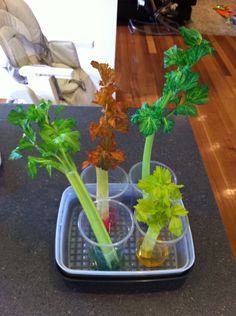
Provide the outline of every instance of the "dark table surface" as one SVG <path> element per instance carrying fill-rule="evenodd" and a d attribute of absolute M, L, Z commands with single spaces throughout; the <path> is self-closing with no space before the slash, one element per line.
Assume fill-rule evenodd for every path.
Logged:
<path fill-rule="evenodd" d="M 236 268 L 214 198 L 188 121 L 182 118 L 177 119 L 173 134 L 167 136 L 160 133 L 155 140 L 152 158 L 168 165 L 176 172 L 179 183 L 184 184 L 184 203 L 189 212 L 189 218 L 194 241 L 196 257 L 195 264 L 182 283 L 172 281 L 132 284 L 75 283 L 65 280 L 57 268 L 54 259 L 54 243 L 57 214 L 62 193 L 68 185 L 64 176 L 56 172 L 49 178 L 45 171 L 41 170 L 37 179 L 33 181 L 27 176 L 24 159 L 15 162 L 7 160 L 9 153 L 16 145 L 21 134 L 20 130 L 6 122 L 7 113 L 11 107 L 7 105 L 0 105 L 0 149 L 4 163 L 0 168 L 0 316 L 16 316 L 85 315 L 236 315 Z M 93 147 L 88 137 L 88 123 L 99 118 L 99 109 L 83 107 L 67 107 L 64 113 L 65 118 L 72 116 L 77 118 L 82 140 L 81 153 L 76 157 L 79 170 L 81 170 L 81 163 L 86 157 L 86 150 Z M 116 138 L 121 148 L 125 151 L 128 159 L 122 166 L 127 172 L 132 165 L 142 159 L 143 138 L 137 131 L 137 127 L 131 127 L 128 135 L 120 135 Z"/>

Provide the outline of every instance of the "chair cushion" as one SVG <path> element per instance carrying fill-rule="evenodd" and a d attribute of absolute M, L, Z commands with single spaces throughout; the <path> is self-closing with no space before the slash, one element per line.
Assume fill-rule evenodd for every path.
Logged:
<path fill-rule="evenodd" d="M 13 67 L 18 68 L 23 67 L 21 66 L 32 64 L 36 64 L 40 63 L 40 59 L 38 56 L 34 46 L 23 36 L 15 31 L 12 27 L 6 26 L 5 26 L 0 29 L 0 44 L 5 53 L 8 58 L 9 62 Z"/>
<path fill-rule="evenodd" d="M 80 67 L 80 64 L 75 46 L 73 42 L 67 41 L 50 41 L 48 44 L 49 49 L 51 54 L 52 60 L 55 63 L 60 63 L 65 64 L 72 68 L 75 68 Z"/>
<path fill-rule="evenodd" d="M 0 9 L 0 29 L 5 26 L 8 26 L 14 30 L 16 34 L 21 34 L 24 36 L 30 41 L 32 40 L 31 35 L 24 23 L 16 17 L 8 12 L 4 10 Z"/>
<path fill-rule="evenodd" d="M 31 9 L 30 8 L 24 1 L 20 0 L 4 0 L 5 4 L 6 2 L 7 11 L 14 16 L 19 20 L 24 22 L 25 26 L 25 28 L 29 31 L 31 39 L 33 43 L 39 43 L 43 44 L 44 38 L 41 31 L 40 27 Z"/>
<path fill-rule="evenodd" d="M 0 9 L 7 10 L 7 8 L 6 4 L 4 0 L 0 0 Z"/>
<path fill-rule="evenodd" d="M 73 70 L 72 79 L 57 79 L 58 85 L 62 95 L 65 100 L 68 104 L 75 105 L 85 105 L 91 104 L 95 94 L 96 90 L 95 86 L 90 78 L 87 73 L 80 68 L 77 68 Z M 66 67 L 65 65 L 54 63 L 53 66 L 58 67 Z"/>

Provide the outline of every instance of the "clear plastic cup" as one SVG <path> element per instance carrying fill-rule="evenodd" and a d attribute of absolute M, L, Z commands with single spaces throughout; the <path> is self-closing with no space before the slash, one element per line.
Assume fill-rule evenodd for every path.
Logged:
<path fill-rule="evenodd" d="M 89 267 L 98 270 L 122 270 L 123 258 L 126 251 L 126 244 L 133 232 L 134 228 L 134 220 L 133 215 L 129 208 L 121 202 L 111 199 L 107 199 L 106 202 L 109 206 L 109 218 L 105 225 L 111 239 L 112 244 L 99 244 L 93 232 L 90 224 L 84 211 L 80 212 L 78 220 L 78 225 L 79 231 L 84 240 L 83 244 L 86 249 L 88 256 L 88 263 Z M 96 205 L 101 201 L 95 201 Z M 111 257 L 113 260 L 109 261 Z"/>
<path fill-rule="evenodd" d="M 136 256 L 142 266 L 149 268 L 154 268 L 161 267 L 165 263 L 168 258 L 175 257 L 182 240 L 185 236 L 187 232 L 189 224 L 188 216 L 180 217 L 182 224 L 182 234 L 178 237 L 175 236 L 165 228 L 161 230 L 160 235 L 155 239 L 152 237 L 148 238 L 146 235 L 148 227 L 145 223 L 138 222 L 134 213 L 134 217 L 137 234 L 136 243 Z M 154 246 L 150 249 L 143 247 L 143 241 L 145 237 L 149 244 Z M 178 269 L 178 266 L 174 267 Z M 178 264 L 178 262 L 175 263 Z"/>
<path fill-rule="evenodd" d="M 123 168 L 119 167 L 114 168 L 116 169 L 112 169 L 108 170 L 108 187 L 109 193 L 107 197 L 107 198 L 112 199 L 118 200 L 122 202 L 124 202 L 124 200 L 127 196 L 127 192 L 129 188 L 129 179 L 128 175 Z M 85 185 L 91 197 L 95 200 L 97 200 L 97 189 L 96 168 L 93 166 L 88 166 L 88 167 L 84 169 L 81 173 L 81 178 Z"/>

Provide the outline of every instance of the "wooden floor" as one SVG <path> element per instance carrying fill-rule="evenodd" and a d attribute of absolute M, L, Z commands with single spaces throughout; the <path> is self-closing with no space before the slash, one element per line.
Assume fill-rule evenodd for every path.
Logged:
<path fill-rule="evenodd" d="M 209 178 L 232 249 L 235 259 L 236 257 L 236 37 L 212 36 L 205 37 L 210 40 L 217 51 L 214 58 L 208 56 L 200 61 L 196 68 L 201 74 L 202 81 L 210 86 L 210 96 L 208 104 L 199 108 L 199 115 L 197 119 L 190 120 L 195 137 L 208 174 Z M 143 101 L 153 102 L 160 96 L 164 80 L 163 76 L 164 72 L 163 65 L 163 51 L 175 44 L 182 46 L 182 39 L 177 36 L 160 37 L 144 36 L 137 34 L 130 34 L 126 26 L 118 26 L 117 35 L 116 64 L 116 69 L 121 90 L 117 97 L 122 100 L 130 100 L 134 106 L 140 106 Z"/>

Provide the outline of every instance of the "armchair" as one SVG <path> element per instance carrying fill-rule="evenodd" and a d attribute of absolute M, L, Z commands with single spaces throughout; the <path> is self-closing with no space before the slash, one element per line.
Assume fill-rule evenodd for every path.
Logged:
<path fill-rule="evenodd" d="M 85 71 L 80 63 L 76 47 L 85 48 L 87 52 L 94 50 L 94 42 L 77 44 L 69 41 L 47 41 L 46 37 L 44 36 L 36 19 L 28 5 L 22 0 L 0 0 L 0 77 L 1 81 L 0 94 L 0 98 L 5 98 L 9 102 L 38 103 L 42 98 L 51 100 L 56 104 L 69 104 L 73 105 L 86 104 L 91 104 L 98 84 L 97 80 L 93 78 L 89 70 Z"/>

